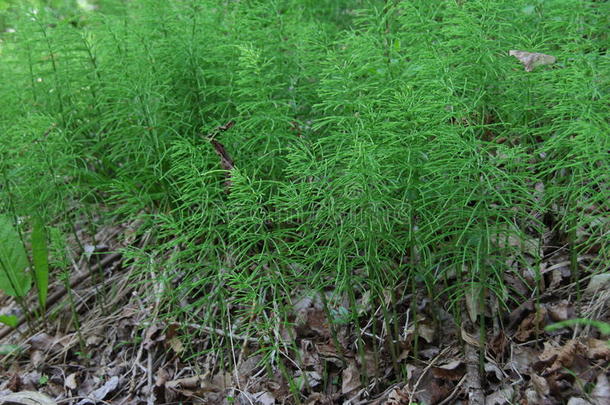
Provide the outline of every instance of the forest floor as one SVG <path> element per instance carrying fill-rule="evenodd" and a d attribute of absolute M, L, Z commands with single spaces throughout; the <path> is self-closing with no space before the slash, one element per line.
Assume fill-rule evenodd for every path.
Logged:
<path fill-rule="evenodd" d="M 68 295 L 65 282 L 57 280 L 50 288 L 47 321 L 0 331 L 4 352 L 9 347 L 17 348 L 2 358 L 3 375 L 0 394 L 6 403 L 35 404 L 167 404 L 171 403 L 240 404 L 339 404 L 540 404 L 601 405 L 610 403 L 610 344 L 598 330 L 582 324 L 550 331 L 544 326 L 577 317 L 609 320 L 607 277 L 587 275 L 583 270 L 580 281 L 571 277 L 569 253 L 559 248 L 543 262 L 542 296 L 528 300 L 509 313 L 499 316 L 492 300 L 484 346 L 467 319 L 459 328 L 441 308 L 431 308 L 431 302 L 422 301 L 417 310 L 423 315 L 435 309 L 446 322 L 435 325 L 420 315 L 416 340 L 412 324 L 386 326 L 400 329 L 401 342 L 388 342 L 383 331 L 362 330 L 364 334 L 381 344 L 358 354 L 352 346 L 354 330 L 349 323 L 331 327 L 318 297 L 302 298 L 294 306 L 295 317 L 301 320 L 290 334 L 285 325 L 275 325 L 278 339 L 287 339 L 285 355 L 289 368 L 268 371 L 257 352 L 259 341 L 256 336 L 243 336 L 194 324 L 186 327 L 197 330 L 198 342 L 178 324 L 160 318 L 161 304 L 155 291 L 164 287 L 149 275 L 147 280 L 119 252 L 128 245 L 146 245 L 149 234 L 137 236 L 138 223 L 107 227 L 93 236 L 82 230 L 77 233 L 86 252 L 79 252 L 75 242 L 73 272 Z M 224 353 L 224 367 L 216 352 L 187 357 L 185 342 L 194 347 L 212 337 L 230 340 L 231 353 Z M 512 279 L 513 287 L 527 292 L 528 275 L 526 271 L 522 280 Z M 384 308 L 364 308 L 373 324 Z M 399 304 L 408 312 L 412 295 L 399 297 Z M 0 301 L 5 310 L 15 305 L 5 296 Z M 581 257 L 578 261 L 583 269 L 594 257 Z M 576 281 L 582 293 L 574 294 Z"/>

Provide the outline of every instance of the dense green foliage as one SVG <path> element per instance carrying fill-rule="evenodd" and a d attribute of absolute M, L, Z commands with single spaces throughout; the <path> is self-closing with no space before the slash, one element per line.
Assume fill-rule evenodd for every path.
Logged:
<path fill-rule="evenodd" d="M 360 327 L 360 299 L 367 290 L 373 302 L 383 302 L 389 318 L 405 316 L 398 303 L 405 293 L 428 297 L 461 319 L 459 303 L 466 292 L 493 293 L 504 306 L 523 301 L 503 280 L 504 273 L 527 268 L 540 279 L 542 256 L 552 253 L 543 234 L 550 228 L 558 241 L 566 244 L 574 261 L 592 249 L 596 252 L 584 262 L 591 272 L 608 260 L 608 173 L 610 84 L 607 29 L 610 15 L 609 2 L 528 0 L 422 1 L 292 0 L 110 2 L 98 12 L 60 19 L 41 10 L 15 21 L 14 31 L 2 34 L 1 54 L 0 165 L 3 181 L 1 208 L 21 216 L 42 213 L 48 223 L 63 223 L 105 205 L 121 220 L 144 218 L 157 239 L 146 247 L 125 252 L 145 271 L 152 270 L 166 285 L 167 317 L 256 336 L 267 349 L 275 348 L 276 321 L 284 319 L 289 301 L 312 290 L 332 290 L 327 306 Z M 528 72 L 508 53 L 512 48 L 555 55 L 557 63 Z M 228 175 L 208 137 L 221 143 L 235 165 Z M 248 314 L 249 325 L 228 326 L 235 315 Z M 232 121 L 236 124 L 224 132 L 215 129 Z"/>

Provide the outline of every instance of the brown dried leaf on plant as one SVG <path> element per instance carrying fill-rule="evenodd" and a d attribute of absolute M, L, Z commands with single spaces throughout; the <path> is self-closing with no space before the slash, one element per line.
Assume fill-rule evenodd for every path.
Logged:
<path fill-rule="evenodd" d="M 551 55 L 540 53 L 536 53 L 524 51 L 516 50 L 509 50 L 509 56 L 513 56 L 517 58 L 524 66 L 526 72 L 531 72 L 537 67 L 543 65 L 548 65 L 552 64 L 556 62 L 556 58 Z"/>

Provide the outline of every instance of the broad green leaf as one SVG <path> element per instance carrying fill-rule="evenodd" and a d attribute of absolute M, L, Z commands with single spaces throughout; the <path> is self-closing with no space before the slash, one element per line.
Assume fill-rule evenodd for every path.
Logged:
<path fill-rule="evenodd" d="M 40 217 L 36 217 L 33 224 L 31 239 L 34 270 L 34 274 L 40 306 L 43 311 L 45 310 L 48 288 L 48 275 L 49 271 L 48 266 L 48 251 L 46 235 L 44 226 Z"/>
<path fill-rule="evenodd" d="M 23 245 L 16 230 L 12 227 L 12 221 L 6 216 L 0 216 L 0 289 L 4 290 L 6 294 L 13 296 L 24 296 L 29 290 L 31 286 L 31 279 L 30 274 L 26 271 L 28 264 L 26 253 Z"/>
<path fill-rule="evenodd" d="M 18 318 L 14 315 L 0 315 L 0 323 L 2 323 L 8 326 L 13 328 L 17 327 L 18 323 Z"/>

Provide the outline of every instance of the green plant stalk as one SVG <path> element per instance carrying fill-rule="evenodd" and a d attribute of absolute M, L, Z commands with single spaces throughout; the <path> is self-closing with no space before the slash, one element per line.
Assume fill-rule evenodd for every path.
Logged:
<path fill-rule="evenodd" d="M 65 109 L 63 97 L 63 88 L 60 84 L 59 76 L 55 52 L 54 52 L 50 38 L 49 38 L 47 30 L 44 25 L 39 18 L 35 18 L 37 24 L 38 24 L 40 31 L 43 35 L 47 48 L 53 71 L 55 84 L 54 88 L 59 108 L 59 116 L 62 123 L 62 127 L 67 129 L 68 122 L 65 113 Z"/>

